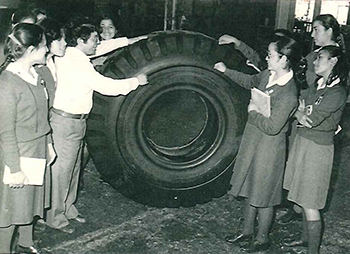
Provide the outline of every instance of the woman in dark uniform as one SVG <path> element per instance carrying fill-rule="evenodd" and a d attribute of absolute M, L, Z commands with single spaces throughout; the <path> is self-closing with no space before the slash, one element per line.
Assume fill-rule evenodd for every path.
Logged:
<path fill-rule="evenodd" d="M 47 52 L 46 41 L 43 29 L 37 25 L 25 23 L 21 23 L 14 26 L 5 44 L 5 52 L 7 59 L 1 67 L 0 84 L 0 253 L 10 253 L 11 240 L 16 227 L 18 227 L 19 237 L 16 251 L 20 253 L 40 253 L 33 241 L 33 219 L 36 215 L 42 218 L 46 201 L 45 196 L 50 194 L 45 192 L 47 183 L 44 178 L 46 165 L 52 162 L 55 155 L 51 144 L 50 129 L 48 118 L 48 95 L 42 78 L 35 72 L 34 65 L 45 63 L 45 56 Z M 29 181 L 31 175 L 35 175 L 40 169 L 44 172 L 39 175 L 43 181 L 43 185 L 32 185 Z M 40 162 L 40 167 L 30 167 L 36 162 Z M 32 173 L 24 173 L 24 168 L 29 168 Z M 4 178 L 5 167 L 10 173 Z M 29 160 L 28 164 L 23 163 L 23 158 Z"/>
<path fill-rule="evenodd" d="M 348 92 L 346 79 L 349 71 L 347 61 L 341 49 L 336 46 L 328 45 L 320 49 L 314 62 L 314 69 L 318 77 L 314 84 L 302 93 L 300 97 L 300 104 L 295 115 L 298 121 L 302 125 L 297 130 L 296 136 L 288 159 L 284 181 L 284 188 L 289 190 L 288 199 L 303 208 L 304 221 L 302 239 L 286 244 L 289 246 L 294 246 L 301 245 L 308 246 L 308 254 L 318 254 L 320 245 L 322 224 L 321 219 L 320 210 L 324 208 L 327 197 L 331 175 L 334 151 L 334 143 L 333 139 L 344 108 L 346 103 Z"/>
<path fill-rule="evenodd" d="M 268 236 L 269 230 L 273 215 L 273 207 L 281 203 L 282 193 L 282 183 L 285 165 L 287 121 L 297 108 L 298 101 L 297 96 L 297 89 L 294 81 L 292 68 L 300 59 L 297 44 L 291 37 L 277 37 L 269 44 L 267 57 L 268 69 L 256 75 L 248 75 L 232 70 L 228 70 L 223 63 L 217 63 L 215 67 L 238 84 L 248 89 L 255 87 L 269 95 L 271 100 L 271 115 L 267 117 L 260 113 L 259 108 L 251 103 L 248 107 L 249 114 L 231 181 L 232 187 L 229 193 L 234 196 L 240 196 L 246 198 L 243 232 L 237 236 L 233 235 L 226 237 L 226 241 L 240 246 L 250 253 L 266 250 L 271 246 Z M 259 218 L 259 229 L 254 241 L 250 241 L 254 238 L 254 225 L 257 214 Z"/>

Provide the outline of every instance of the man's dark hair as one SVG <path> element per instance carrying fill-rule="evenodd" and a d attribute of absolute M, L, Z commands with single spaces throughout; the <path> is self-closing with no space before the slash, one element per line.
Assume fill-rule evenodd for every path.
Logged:
<path fill-rule="evenodd" d="M 92 22 L 86 17 L 79 17 L 67 23 L 66 28 L 66 39 L 67 45 L 73 47 L 77 46 L 77 39 L 81 39 L 86 43 L 87 41 L 90 37 L 92 32 L 97 32 L 96 26 L 94 26 Z"/>
<path fill-rule="evenodd" d="M 57 21 L 53 19 L 49 18 L 45 18 L 36 23 L 39 25 L 44 29 L 47 43 L 47 46 L 50 47 L 52 42 L 56 40 L 59 40 L 64 36 L 63 25 L 62 25 Z"/>

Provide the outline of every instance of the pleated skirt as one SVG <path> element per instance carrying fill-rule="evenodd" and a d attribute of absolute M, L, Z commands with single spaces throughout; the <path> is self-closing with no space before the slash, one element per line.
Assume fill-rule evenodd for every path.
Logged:
<path fill-rule="evenodd" d="M 50 206 L 50 171 L 47 167 L 44 178 L 44 183 L 42 186 L 26 185 L 20 189 L 11 188 L 3 183 L 3 175 L 5 163 L 4 164 L 3 155 L 1 155 L 0 168 L 0 227 L 6 227 L 12 225 L 19 225 L 28 224 L 33 221 L 34 216 L 38 216 L 43 217 L 44 209 Z M 39 158 L 46 158 L 47 154 L 47 136 L 43 136 L 37 139 L 22 143 L 18 143 L 20 155 L 24 157 Z"/>
<path fill-rule="evenodd" d="M 325 206 L 329 188 L 332 170 L 334 151 L 334 145 L 320 145 L 297 134 L 292 146 L 286 168 L 283 187 L 289 191 L 287 199 L 303 207 L 311 209 L 323 209 Z"/>

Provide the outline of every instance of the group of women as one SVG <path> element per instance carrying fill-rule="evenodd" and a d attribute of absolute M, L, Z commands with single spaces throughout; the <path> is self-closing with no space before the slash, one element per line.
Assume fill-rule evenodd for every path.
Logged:
<path fill-rule="evenodd" d="M 244 74 L 234 70 L 227 69 L 224 63 L 216 63 L 214 68 L 223 73 L 238 84 L 248 89 L 257 88 L 270 96 L 270 117 L 264 116 L 256 102 L 251 101 L 248 107 L 248 119 L 232 177 L 230 195 L 245 197 L 244 224 L 242 232 L 227 236 L 226 241 L 232 244 L 239 246 L 249 253 L 253 253 L 266 250 L 270 248 L 269 232 L 274 214 L 274 207 L 281 203 L 282 195 L 282 187 L 288 191 L 288 200 L 294 202 L 296 207 L 302 208 L 303 218 L 303 228 L 301 238 L 285 242 L 285 246 L 289 247 L 300 246 L 306 247 L 308 254 L 318 254 L 320 249 L 322 226 L 322 219 L 320 211 L 325 207 L 332 169 L 334 149 L 333 137 L 338 129 L 339 122 L 348 97 L 347 77 L 349 70 L 347 60 L 342 49 L 337 43 L 337 39 L 340 34 L 340 28 L 336 19 L 332 15 L 327 14 L 316 17 L 314 21 L 312 35 L 317 49 L 306 56 L 307 70 L 303 70 L 305 75 L 301 75 L 297 67 L 300 59 L 299 47 L 294 39 L 287 35 L 276 35 L 269 45 L 266 58 L 268 68 L 255 75 Z M 292 118 L 296 119 L 297 125 L 292 126 L 293 130 L 288 142 L 292 144 L 288 150 L 286 146 L 289 123 Z M 237 43 L 237 39 L 227 34 L 218 39 L 220 44 Z M 306 77 L 307 87 L 300 86 L 301 82 L 297 77 Z M 255 221 L 258 216 L 258 231 L 255 235 Z"/>
<path fill-rule="evenodd" d="M 56 85 L 56 73 L 54 61 L 55 57 L 62 57 L 65 53 L 66 46 L 64 26 L 52 19 L 47 17 L 45 12 L 41 11 L 36 12 L 19 10 L 12 17 L 10 31 L 4 44 L 4 59 L 0 67 L 0 201 L 0 253 L 40 253 L 39 248 L 34 244 L 33 235 L 33 226 L 37 218 L 43 218 L 45 211 L 50 205 L 50 165 L 54 162 L 56 155 L 52 144 L 51 129 L 49 121 L 49 110 L 52 106 Z M 31 179 L 33 175 L 38 175 L 42 182 Z M 30 175 L 24 173 L 25 169 L 30 170 Z M 18 240 L 14 241 L 16 231 L 18 234 Z M 17 242 L 16 247 L 12 247 L 13 242 Z"/>

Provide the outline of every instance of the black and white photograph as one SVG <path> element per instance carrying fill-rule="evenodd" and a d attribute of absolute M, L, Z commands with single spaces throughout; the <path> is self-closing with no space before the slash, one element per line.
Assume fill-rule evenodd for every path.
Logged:
<path fill-rule="evenodd" d="M 236 254 L 255 253 L 278 254 L 350 254 L 350 0 L 0 0 L 0 254 Z"/>

